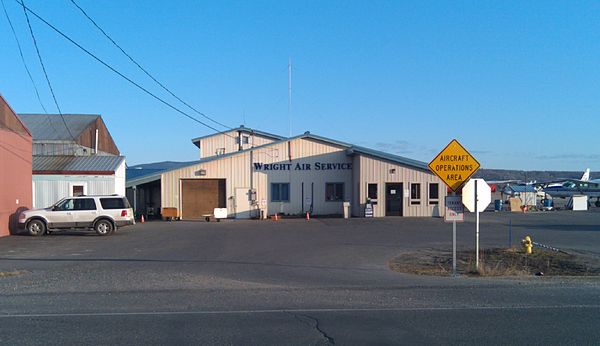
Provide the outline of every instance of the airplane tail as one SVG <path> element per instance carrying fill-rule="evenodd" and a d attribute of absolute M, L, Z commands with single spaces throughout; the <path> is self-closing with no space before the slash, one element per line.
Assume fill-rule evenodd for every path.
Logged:
<path fill-rule="evenodd" d="M 589 181 L 590 177 L 590 169 L 588 169 L 590 168 L 586 169 L 583 175 L 580 180 L 585 181 Z"/>

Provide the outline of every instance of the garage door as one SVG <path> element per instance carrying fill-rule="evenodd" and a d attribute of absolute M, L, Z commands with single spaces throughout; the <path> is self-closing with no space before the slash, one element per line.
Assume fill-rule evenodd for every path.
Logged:
<path fill-rule="evenodd" d="M 226 208 L 225 183 L 225 179 L 182 179 L 182 219 L 201 219 L 203 215 L 212 214 L 214 208 Z"/>

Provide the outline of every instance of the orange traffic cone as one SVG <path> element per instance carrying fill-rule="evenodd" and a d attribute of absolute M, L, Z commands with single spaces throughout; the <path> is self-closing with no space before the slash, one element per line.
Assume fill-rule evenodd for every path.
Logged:
<path fill-rule="evenodd" d="M 273 220 L 278 221 L 278 215 L 276 212 L 275 217 L 275 219 Z"/>
<path fill-rule="evenodd" d="M 310 216 L 309 212 L 306 212 L 306 220 L 309 221 L 310 220 Z"/>
<path fill-rule="evenodd" d="M 142 223 L 146 222 L 145 221 L 144 216 L 142 213 L 140 221 Z"/>

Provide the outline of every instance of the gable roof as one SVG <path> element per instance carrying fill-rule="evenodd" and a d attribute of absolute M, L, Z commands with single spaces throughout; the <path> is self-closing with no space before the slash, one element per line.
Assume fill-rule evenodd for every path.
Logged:
<path fill-rule="evenodd" d="M 76 138 L 80 136 L 82 132 L 100 117 L 100 115 L 80 114 L 51 114 L 18 114 L 20 118 L 31 133 L 34 141 L 46 140 L 55 141 L 73 141 L 71 134 Z"/>
<path fill-rule="evenodd" d="M 101 155 L 85 156 L 41 156 L 33 155 L 32 168 L 34 174 L 61 174 L 78 173 L 101 174 L 113 174 L 126 158 L 122 156 L 105 156 Z"/>
<path fill-rule="evenodd" d="M 199 141 L 203 139 L 209 138 L 214 136 L 221 135 L 231 132 L 238 131 L 245 133 L 254 134 L 264 137 L 272 139 L 276 141 L 282 140 L 286 138 L 286 137 L 250 128 L 249 128 L 242 125 L 239 127 L 228 130 L 207 135 L 195 138 L 191 140 L 195 145 L 199 147 Z"/>
<path fill-rule="evenodd" d="M 360 154 L 370 156 L 394 163 L 411 167 L 420 170 L 429 171 L 427 163 L 420 161 L 359 146 L 357 146 L 344 142 L 312 134 L 308 131 L 303 134 L 288 138 L 239 151 L 232 152 L 221 155 L 208 157 L 194 162 L 188 162 L 181 166 L 148 173 L 142 176 L 133 177 L 132 179 L 126 178 L 126 187 L 145 183 L 158 180 L 162 174 L 182 168 L 222 159 L 255 150 L 275 145 L 281 143 L 298 139 L 309 139 L 326 143 L 346 149 L 347 155 Z"/>

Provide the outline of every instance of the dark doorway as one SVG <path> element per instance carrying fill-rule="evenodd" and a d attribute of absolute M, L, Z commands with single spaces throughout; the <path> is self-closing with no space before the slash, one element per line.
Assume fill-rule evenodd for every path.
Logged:
<path fill-rule="evenodd" d="M 386 183 L 386 216 L 403 216 L 403 183 Z"/>

